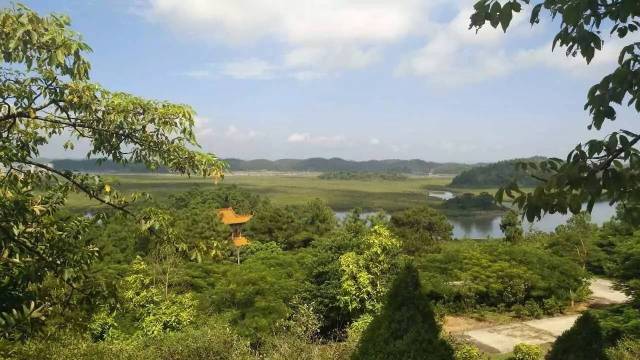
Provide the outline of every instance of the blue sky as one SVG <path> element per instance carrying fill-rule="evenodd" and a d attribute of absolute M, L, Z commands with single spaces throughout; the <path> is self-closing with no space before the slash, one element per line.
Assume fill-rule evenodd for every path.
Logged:
<path fill-rule="evenodd" d="M 457 0 L 137 0 L 69 1 L 23 1 L 27 5 L 42 13 L 61 12 L 72 16 L 72 25 L 91 46 L 92 79 L 111 89 L 130 92 L 141 96 L 191 104 L 198 113 L 197 132 L 202 148 L 223 157 L 266 158 L 342 157 L 349 159 L 417 158 L 436 161 L 479 162 L 535 155 L 562 156 L 579 141 L 605 134 L 587 132 L 588 114 L 582 110 L 588 87 L 613 68 L 621 44 L 606 36 L 605 48 L 588 67 L 580 59 L 565 58 L 560 50 L 551 54 L 550 41 L 558 24 L 548 19 L 532 30 L 524 17 L 516 18 L 508 34 L 488 28 L 477 34 L 467 29 L 467 21 L 473 1 Z M 607 131 L 630 126 L 633 114 L 625 109 Z M 58 143 L 46 149 L 46 157 L 79 157 L 82 153 L 64 153 Z"/>

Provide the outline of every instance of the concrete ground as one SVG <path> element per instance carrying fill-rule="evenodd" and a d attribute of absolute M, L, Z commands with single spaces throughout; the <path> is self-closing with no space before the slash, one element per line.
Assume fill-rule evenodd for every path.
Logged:
<path fill-rule="evenodd" d="M 538 345 L 553 342 L 560 335 L 574 324 L 579 315 L 568 315 L 494 326 L 486 328 L 469 330 L 458 334 L 461 338 L 473 342 L 482 350 L 493 353 L 504 353 L 511 352 L 514 346 L 520 343 L 533 344 Z M 590 304 L 613 304 L 626 302 L 628 298 L 622 293 L 614 289 L 611 281 L 603 279 L 594 279 L 590 285 L 592 293 Z"/>
<path fill-rule="evenodd" d="M 623 303 L 630 300 L 625 294 L 619 291 L 614 289 L 614 284 L 609 280 L 596 278 L 591 281 L 590 287 L 591 292 L 592 290 L 591 301 L 592 303 L 605 305 L 608 304 L 614 304 Z"/>

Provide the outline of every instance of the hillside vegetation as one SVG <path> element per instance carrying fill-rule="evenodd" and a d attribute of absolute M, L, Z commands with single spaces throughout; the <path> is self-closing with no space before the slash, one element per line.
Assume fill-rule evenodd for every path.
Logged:
<path fill-rule="evenodd" d="M 476 167 L 466 170 L 454 177 L 451 183 L 452 187 L 489 188 L 505 186 L 512 181 L 517 181 L 520 186 L 534 186 L 540 183 L 525 172 L 517 169 L 516 164 L 521 161 L 541 161 L 546 158 L 540 157 L 533 157 L 525 159 L 513 159 Z"/>

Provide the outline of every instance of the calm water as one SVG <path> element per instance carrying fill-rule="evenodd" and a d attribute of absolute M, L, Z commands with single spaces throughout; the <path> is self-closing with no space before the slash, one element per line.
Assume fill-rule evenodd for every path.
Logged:
<path fill-rule="evenodd" d="M 501 221 L 501 216 L 489 217 L 479 216 L 481 217 L 463 217 L 449 218 L 449 222 L 453 225 L 453 234 L 455 238 L 485 238 L 490 237 L 495 238 L 503 236 L 499 226 Z M 530 228 L 537 230 L 548 232 L 554 231 L 557 226 L 565 224 L 570 215 L 552 214 L 548 214 L 539 221 L 532 224 L 525 222 L 523 225 L 525 231 L 529 231 Z M 599 225 L 608 220 L 615 214 L 615 207 L 611 207 L 605 202 L 600 203 L 596 203 L 591 214 L 593 222 Z M 343 220 L 349 212 L 339 211 L 335 213 L 338 220 Z M 371 212 L 362 212 L 363 217 L 375 214 Z"/>
<path fill-rule="evenodd" d="M 494 217 L 466 217 L 450 218 L 449 221 L 454 227 L 453 232 L 455 238 L 471 238 L 502 237 L 503 235 L 500 229 L 501 215 Z M 547 214 L 539 221 L 533 223 L 523 222 L 523 229 L 528 232 L 530 228 L 536 230 L 547 232 L 554 231 L 557 226 L 565 224 L 571 215 L 553 214 Z M 601 202 L 595 204 L 591 214 L 592 222 L 599 225 L 611 219 L 615 213 L 615 207 L 609 206 L 608 202 Z"/>
<path fill-rule="evenodd" d="M 454 198 L 455 196 L 452 192 L 444 191 L 428 191 L 427 193 L 427 197 L 431 197 L 440 199 L 445 201 Z"/>

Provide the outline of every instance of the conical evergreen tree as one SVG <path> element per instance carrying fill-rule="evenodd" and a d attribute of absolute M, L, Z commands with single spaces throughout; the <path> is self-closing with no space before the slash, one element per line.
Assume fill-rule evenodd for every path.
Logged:
<path fill-rule="evenodd" d="M 410 360 L 414 359 L 449 360 L 453 359 L 453 349 L 445 340 L 440 337 L 440 327 L 436 321 L 428 299 L 422 291 L 417 270 L 412 264 L 406 264 L 395 280 L 386 297 L 386 302 L 379 315 L 375 317 L 363 334 L 356 351 L 351 358 L 355 360 L 368 360 L 377 359 L 391 360 L 395 359 Z"/>
<path fill-rule="evenodd" d="M 603 330 L 598 319 L 588 311 L 579 318 L 571 328 L 563 333 L 555 342 L 546 357 L 548 360 L 603 360 L 608 359 L 604 352 L 605 344 Z"/>

